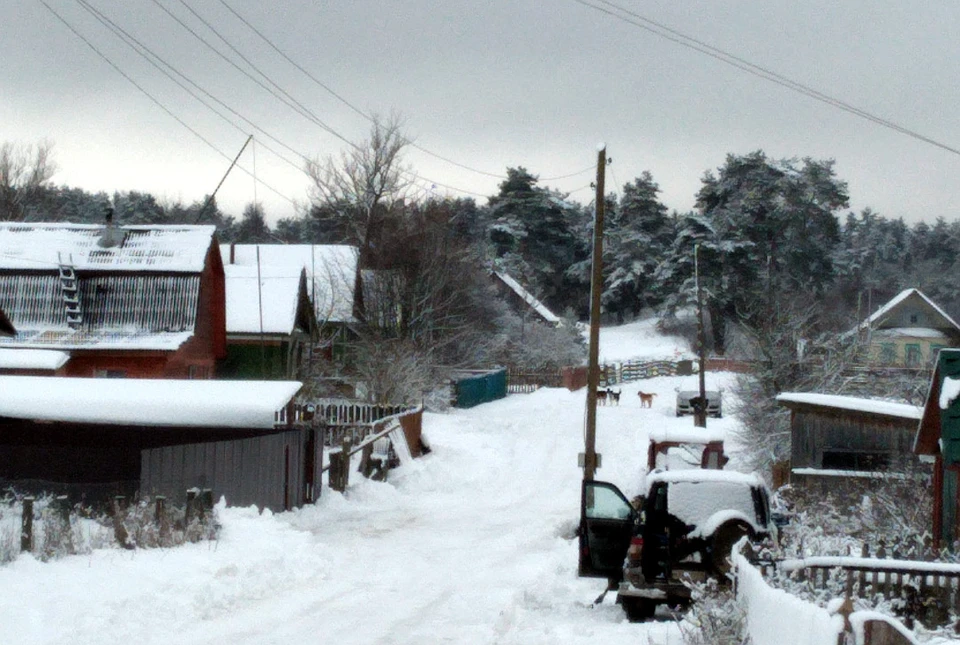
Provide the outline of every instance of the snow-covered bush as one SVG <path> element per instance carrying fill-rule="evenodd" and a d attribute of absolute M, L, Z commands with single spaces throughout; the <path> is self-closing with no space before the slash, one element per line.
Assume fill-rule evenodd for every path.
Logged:
<path fill-rule="evenodd" d="M 189 522 L 185 522 L 185 509 L 168 507 L 163 513 L 159 525 L 155 518 L 155 504 L 149 499 L 141 500 L 122 510 L 117 518 L 103 511 L 77 505 L 69 509 L 69 520 L 65 519 L 62 506 L 54 495 L 42 495 L 33 501 L 32 552 L 37 559 L 46 561 L 72 555 L 89 553 L 96 549 L 116 547 L 133 548 L 165 548 L 202 540 L 214 540 L 218 537 L 219 526 L 215 509 L 208 510 L 203 514 L 195 513 Z M 23 510 L 23 495 L 9 493 L 0 502 L 0 565 L 13 561 L 20 555 Z"/>
<path fill-rule="evenodd" d="M 716 580 L 711 579 L 706 582 L 698 582 L 688 583 L 693 601 L 691 610 L 678 622 L 685 645 L 745 645 L 750 642 L 746 629 L 746 611 L 729 586 L 720 586 Z"/>

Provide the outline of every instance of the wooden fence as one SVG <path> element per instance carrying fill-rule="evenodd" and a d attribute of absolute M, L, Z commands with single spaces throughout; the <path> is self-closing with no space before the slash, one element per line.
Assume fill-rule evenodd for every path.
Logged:
<path fill-rule="evenodd" d="M 563 387 L 563 373 L 561 369 L 549 370 L 537 370 L 518 367 L 507 367 L 507 393 L 526 393 L 534 391 L 542 387 Z"/>
<path fill-rule="evenodd" d="M 852 597 L 871 599 L 899 599 L 904 622 L 910 627 L 916 619 L 931 627 L 944 624 L 951 614 L 960 614 L 960 564 L 898 559 L 896 551 L 888 554 L 882 542 L 875 556 L 871 556 L 869 545 L 864 545 L 860 557 L 848 556 L 818 556 L 761 563 L 757 565 L 767 577 L 781 574 L 808 585 L 811 590 L 826 590 Z"/>
<path fill-rule="evenodd" d="M 652 378 L 660 376 L 669 376 L 689 374 L 693 373 L 693 362 L 688 360 L 676 361 L 665 360 L 651 361 L 637 360 L 600 365 L 600 386 L 605 387 L 622 383 Z"/>

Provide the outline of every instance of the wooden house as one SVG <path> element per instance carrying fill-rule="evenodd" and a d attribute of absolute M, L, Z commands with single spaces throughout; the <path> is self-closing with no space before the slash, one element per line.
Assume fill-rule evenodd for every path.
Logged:
<path fill-rule="evenodd" d="M 182 504 L 189 488 L 211 489 L 216 497 L 225 496 L 230 505 L 255 505 L 280 511 L 312 501 L 319 492 L 322 443 L 318 428 L 291 425 L 285 412 L 302 385 L 298 382 L 148 379 L 114 380 L 48 377 L 0 376 L 0 484 L 26 491 L 60 492 L 90 502 L 102 501 L 116 494 L 149 496 L 164 495 L 173 503 Z"/>
<path fill-rule="evenodd" d="M 936 547 L 945 546 L 952 549 L 960 538 L 960 397 L 960 349 L 944 349 L 939 352 L 921 419 L 916 432 L 913 449 L 917 455 L 926 456 L 934 459 L 933 486 L 933 522 L 932 531 Z"/>
<path fill-rule="evenodd" d="M 235 379 L 295 379 L 304 356 L 316 339 L 317 334 L 315 314 L 308 293 L 305 269 L 297 266 L 256 266 L 225 265 L 227 355 L 218 365 L 217 373 L 220 378 Z"/>
<path fill-rule="evenodd" d="M 351 326 L 356 323 L 355 304 L 362 288 L 358 266 L 358 252 L 356 247 L 344 245 L 274 244 L 225 244 L 220 247 L 225 266 L 237 265 L 249 267 L 294 267 L 305 271 L 307 294 L 313 306 L 319 338 L 329 349 L 331 355 L 339 354 L 347 340 L 352 337 Z"/>
<path fill-rule="evenodd" d="M 17 327 L 15 336 L 0 338 L 0 350 L 52 350 L 69 354 L 69 360 L 57 370 L 66 376 L 157 378 L 213 378 L 216 361 L 226 356 L 224 274 L 213 226 L 133 226 L 15 223 L 0 223 L 0 305 Z M 9 362 L 30 365 L 26 358 Z"/>
<path fill-rule="evenodd" d="M 935 303 L 917 289 L 911 288 L 903 291 L 884 305 L 859 325 L 855 331 L 866 345 L 867 362 L 872 366 L 917 368 L 933 364 L 939 349 L 960 345 L 960 326 Z"/>
<path fill-rule="evenodd" d="M 790 428 L 791 439 L 790 482 L 796 485 L 828 491 L 860 480 L 881 479 L 895 475 L 907 463 L 916 462 L 912 449 L 913 439 L 922 410 L 914 406 L 853 397 L 810 393 L 788 393 L 777 396 L 777 403 L 791 411 Z"/>

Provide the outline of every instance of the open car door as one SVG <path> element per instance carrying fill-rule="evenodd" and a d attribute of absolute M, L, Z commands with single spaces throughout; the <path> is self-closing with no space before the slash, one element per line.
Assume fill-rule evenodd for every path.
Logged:
<path fill-rule="evenodd" d="M 619 580 L 622 575 L 622 569 L 625 556 L 635 529 L 637 513 L 619 489 L 610 483 L 598 481 L 583 481 L 582 486 L 581 515 L 579 531 L 579 576 L 600 577 Z"/>

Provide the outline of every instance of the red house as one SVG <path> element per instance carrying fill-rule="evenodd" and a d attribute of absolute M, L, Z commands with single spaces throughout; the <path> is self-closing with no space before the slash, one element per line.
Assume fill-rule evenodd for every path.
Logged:
<path fill-rule="evenodd" d="M 13 337 L 0 337 L 0 350 L 54 350 L 68 354 L 68 361 L 55 372 L 63 376 L 154 378 L 213 378 L 216 361 L 226 356 L 226 330 L 224 273 L 214 226 L 130 226 L 20 223 L 0 222 L 0 306 L 17 330 Z M 35 373 L 42 366 L 30 364 L 29 357 L 44 354 L 24 352 L 4 361 L 7 373 Z"/>

